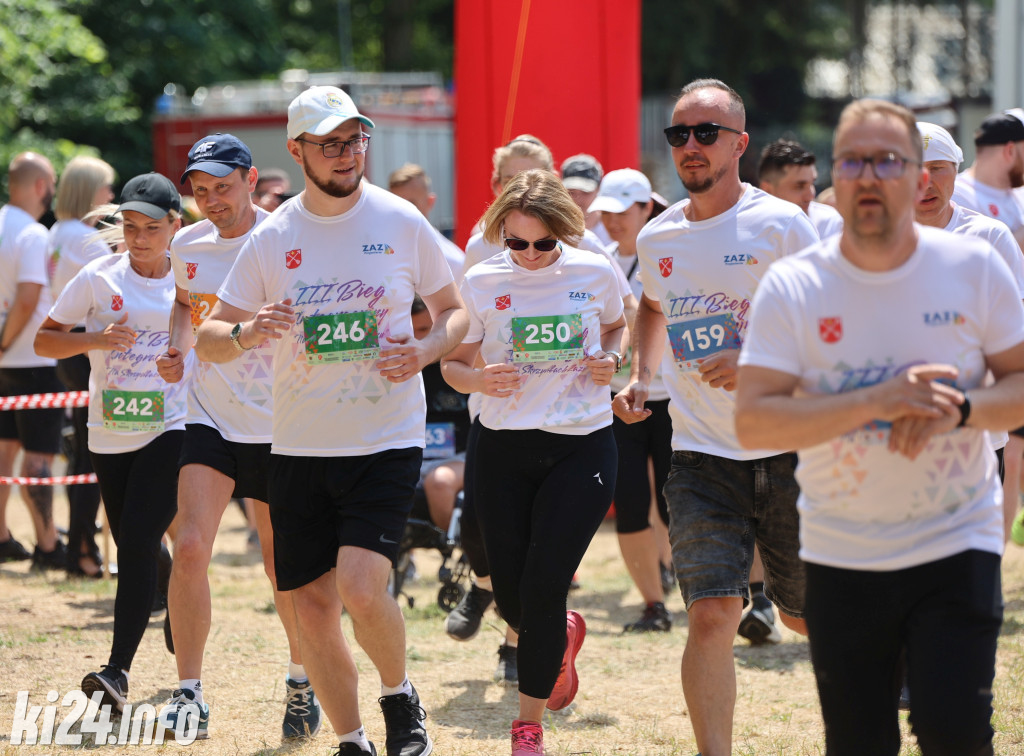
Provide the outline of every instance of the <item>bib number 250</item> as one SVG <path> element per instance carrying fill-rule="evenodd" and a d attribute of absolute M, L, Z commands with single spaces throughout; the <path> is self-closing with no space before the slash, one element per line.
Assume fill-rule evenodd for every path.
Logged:
<path fill-rule="evenodd" d="M 582 317 L 577 313 L 568 315 L 529 317 L 514 317 L 511 322 L 513 342 L 513 362 L 537 362 L 581 359 L 585 356 L 583 350 Z"/>
<path fill-rule="evenodd" d="M 321 364 L 375 359 L 379 356 L 378 327 L 375 313 L 371 311 L 312 316 L 304 318 L 305 355 L 307 364 Z"/>

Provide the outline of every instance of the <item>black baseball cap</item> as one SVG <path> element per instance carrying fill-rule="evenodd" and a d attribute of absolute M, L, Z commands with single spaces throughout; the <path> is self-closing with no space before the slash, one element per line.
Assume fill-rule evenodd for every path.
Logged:
<path fill-rule="evenodd" d="M 134 177 L 125 184 L 121 194 L 119 211 L 129 210 L 139 212 L 153 219 L 162 219 L 172 210 L 182 212 L 181 198 L 172 181 L 161 174 L 152 172 Z"/>
<path fill-rule="evenodd" d="M 976 146 L 995 145 L 1001 145 L 1011 142 L 1024 141 L 1024 122 L 1015 116 L 1007 113 L 992 114 L 984 120 L 974 134 L 974 142 Z"/>
<path fill-rule="evenodd" d="M 188 163 L 181 177 L 181 183 L 184 184 L 190 172 L 196 170 L 218 177 L 224 177 L 237 168 L 248 169 L 252 167 L 252 158 L 250 150 L 241 140 L 230 134 L 217 133 L 200 139 L 193 145 L 188 154 Z"/>
<path fill-rule="evenodd" d="M 561 173 L 564 186 L 568 189 L 576 189 L 586 192 L 592 192 L 597 190 L 603 177 L 603 171 L 601 165 L 593 156 L 586 154 L 579 154 L 568 158 L 561 164 Z"/>

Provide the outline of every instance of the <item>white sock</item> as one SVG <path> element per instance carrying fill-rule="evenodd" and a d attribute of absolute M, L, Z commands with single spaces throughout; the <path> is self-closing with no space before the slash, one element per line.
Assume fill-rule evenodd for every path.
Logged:
<path fill-rule="evenodd" d="M 370 745 L 366 737 L 364 729 L 362 727 L 340 737 L 340 743 L 352 742 L 357 743 L 362 750 L 368 752 L 370 751 Z"/>
<path fill-rule="evenodd" d="M 288 678 L 295 682 L 300 683 L 308 681 L 308 677 L 304 665 L 296 663 L 290 660 L 288 667 Z"/>
<path fill-rule="evenodd" d="M 401 694 L 412 695 L 412 687 L 407 677 L 406 677 L 400 685 L 392 688 L 381 684 L 381 696 L 387 696 Z"/>
<path fill-rule="evenodd" d="M 191 690 L 195 695 L 195 702 L 200 705 L 204 705 L 202 684 L 200 679 L 184 679 L 179 681 L 179 688 L 183 690 Z"/>
<path fill-rule="evenodd" d="M 490 576 L 484 577 L 475 577 L 474 582 L 477 587 L 484 590 L 492 591 L 492 584 Z"/>

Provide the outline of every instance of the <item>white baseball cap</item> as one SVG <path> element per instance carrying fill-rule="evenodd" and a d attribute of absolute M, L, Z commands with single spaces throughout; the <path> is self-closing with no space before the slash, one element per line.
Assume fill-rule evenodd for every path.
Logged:
<path fill-rule="evenodd" d="M 312 86 L 301 93 L 289 104 L 288 112 L 287 137 L 293 140 L 305 132 L 319 137 L 328 134 L 345 121 L 356 118 L 370 128 L 375 127 L 373 121 L 359 113 L 357 108 L 350 96 L 339 88 L 327 86 Z"/>
<path fill-rule="evenodd" d="M 945 161 L 952 162 L 959 166 L 963 161 L 963 153 L 961 149 L 947 130 L 935 124 L 927 122 L 917 122 L 917 128 L 921 135 L 923 144 L 923 161 Z"/>
<path fill-rule="evenodd" d="M 652 190 L 650 182 L 644 174 L 634 169 L 619 169 L 607 173 L 602 179 L 598 195 L 588 208 L 588 212 L 602 211 L 616 213 L 626 212 L 633 203 L 645 203 L 651 200 Z"/>

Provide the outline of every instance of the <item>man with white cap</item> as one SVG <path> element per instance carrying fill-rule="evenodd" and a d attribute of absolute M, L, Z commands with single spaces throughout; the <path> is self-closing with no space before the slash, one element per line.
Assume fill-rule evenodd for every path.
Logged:
<path fill-rule="evenodd" d="M 593 232 L 606 248 L 614 242 L 604 227 L 600 213 L 588 210 L 597 196 L 604 174 L 602 166 L 593 155 L 582 153 L 570 157 L 563 161 L 560 170 L 563 184 L 576 204 L 584 211 L 587 229 Z"/>
<path fill-rule="evenodd" d="M 1013 113 L 997 113 L 986 118 L 975 132 L 976 157 L 971 167 L 957 176 L 953 198 L 957 204 L 1001 221 L 1009 227 L 1018 243 L 1024 246 L 1024 203 L 1013 189 L 1024 186 L 1024 122 Z"/>
<path fill-rule="evenodd" d="M 197 334 L 196 352 L 201 359 L 224 363 L 269 341 L 273 354 L 273 426 L 268 488 L 278 589 L 292 592 L 305 666 L 325 713 L 340 738 L 339 756 L 377 753 L 363 729 L 358 706 L 357 669 L 339 624 L 343 604 L 349 612 L 356 638 L 380 674 L 387 756 L 427 756 L 434 748 L 424 726 L 425 713 L 405 671 L 405 621 L 386 587 L 419 477 L 425 437 L 425 408 L 420 370 L 458 345 L 469 326 L 449 268 L 428 220 L 412 204 L 362 180 L 372 120 L 361 115 L 349 95 L 334 87 L 312 87 L 299 94 L 288 107 L 287 148 L 304 173 L 305 190 L 254 230 L 217 295 L 219 300 Z M 414 338 L 410 312 L 415 293 L 426 303 L 435 325 L 422 340 Z"/>

